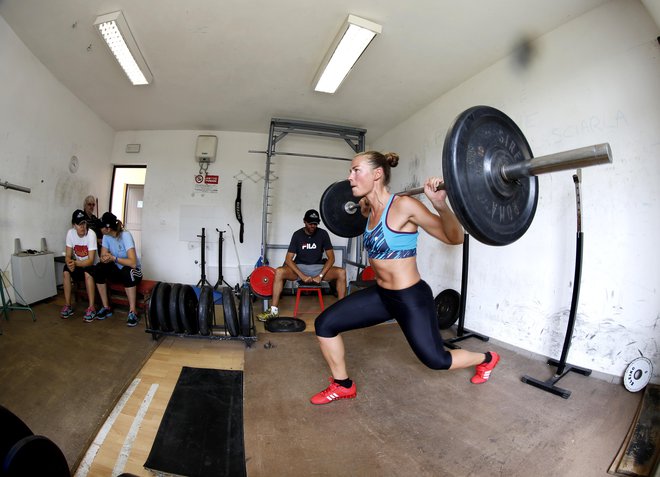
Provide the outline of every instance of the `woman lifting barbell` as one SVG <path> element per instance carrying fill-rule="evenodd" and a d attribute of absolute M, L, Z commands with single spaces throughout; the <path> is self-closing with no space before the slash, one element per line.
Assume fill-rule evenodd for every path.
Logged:
<path fill-rule="evenodd" d="M 362 198 L 360 202 L 361 210 L 368 218 L 363 237 L 363 243 L 376 276 L 377 285 L 356 292 L 337 302 L 320 314 L 314 324 L 323 355 L 331 371 L 330 386 L 311 398 L 312 404 L 326 404 L 335 400 L 356 397 L 356 385 L 348 376 L 342 332 L 371 326 L 396 319 L 412 349 L 420 361 L 431 369 L 458 369 L 476 366 L 476 373 L 471 379 L 472 383 L 479 384 L 487 381 L 500 358 L 496 352 L 478 353 L 460 349 L 446 351 L 438 327 L 433 295 L 430 286 L 421 279 L 416 262 L 416 247 L 419 227 L 444 243 L 455 245 L 462 244 L 464 235 L 462 227 L 446 201 L 446 191 L 437 189 L 442 180 L 436 177 L 428 178 L 423 190 L 438 214 L 432 212 L 414 197 L 392 195 L 388 189 L 392 167 L 398 164 L 399 156 L 394 153 L 383 154 L 373 151 L 357 154 L 353 159 L 348 179 L 354 196 Z"/>

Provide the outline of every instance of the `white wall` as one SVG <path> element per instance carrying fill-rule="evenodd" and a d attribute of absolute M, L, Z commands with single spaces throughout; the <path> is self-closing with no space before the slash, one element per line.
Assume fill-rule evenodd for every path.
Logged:
<path fill-rule="evenodd" d="M 527 69 L 516 68 L 513 57 L 503 59 L 454 89 L 376 141 L 375 149 L 399 151 L 403 159 L 393 175 L 393 191 L 430 175 L 441 174 L 441 154 L 446 131 L 455 116 L 469 107 L 480 104 L 494 106 L 509 115 L 523 131 L 536 156 L 604 142 L 612 144 L 614 164 L 583 169 L 582 204 L 584 255 L 578 314 L 568 363 L 621 377 L 628 363 L 642 353 L 660 369 L 660 332 L 659 263 L 660 205 L 658 201 L 658 181 L 660 177 L 660 48 L 657 42 L 658 27 L 639 1 L 615 0 L 545 35 L 533 43 L 537 54 Z M 576 232 L 575 191 L 571 171 L 539 176 L 540 199 L 532 226 L 520 240 L 506 247 L 491 247 L 471 240 L 466 318 L 468 328 L 532 352 L 558 359 L 562 351 L 573 286 Z M 422 274 L 437 293 L 446 288 L 460 289 L 461 248 L 441 245 L 425 236 L 421 240 L 419 261 Z"/>
<path fill-rule="evenodd" d="M 232 286 L 248 276 L 261 255 L 262 209 L 266 160 L 265 154 L 253 154 L 248 150 L 266 151 L 269 135 L 220 131 L 127 131 L 117 133 L 111 160 L 116 165 L 147 165 L 143 217 L 142 265 L 146 277 L 162 281 L 197 284 L 201 277 L 201 227 L 206 228 L 206 279 L 214 286 L 218 278 L 218 229 L 225 230 L 223 246 L 223 279 Z M 335 160 L 278 156 L 273 159 L 271 186 L 272 222 L 269 226 L 268 244 L 288 244 L 292 231 L 303 226 L 302 217 L 308 208 L 318 208 L 321 194 L 330 183 L 347 178 L 350 162 Z M 201 168 L 194 158 L 196 139 L 199 134 L 217 134 L 219 142 L 216 161 L 208 166 L 207 174 L 220 176 L 217 192 L 201 192 L 196 189 L 194 178 Z M 290 135 L 278 143 L 276 151 L 315 154 L 351 158 L 353 152 L 343 141 Z M 241 204 L 245 230 L 243 244 L 239 239 L 239 226 L 234 210 L 238 180 L 242 180 Z M 269 255 L 272 266 L 279 266 L 285 254 L 273 250 Z M 141 144 L 140 153 L 125 153 L 126 144 Z M 331 235 L 334 245 L 345 245 L 347 240 Z M 240 259 L 241 269 L 239 274 L 237 254 Z"/>
<path fill-rule="evenodd" d="M 0 187 L 0 268 L 10 276 L 10 257 L 14 250 L 14 239 L 19 237 L 23 249 L 40 249 L 40 238 L 45 237 L 50 250 L 63 251 L 66 230 L 71 227 L 71 216 L 74 210 L 82 207 L 84 199 L 89 193 L 99 197 L 100 204 L 107 208 L 112 168 L 109 161 L 115 132 L 64 87 L 31 53 L 0 16 L 0 75 L 2 86 L 0 90 L 0 182 L 7 182 L 30 188 L 30 194 Z M 69 160 L 74 154 L 79 160 L 79 167 L 76 173 L 69 172 Z"/>

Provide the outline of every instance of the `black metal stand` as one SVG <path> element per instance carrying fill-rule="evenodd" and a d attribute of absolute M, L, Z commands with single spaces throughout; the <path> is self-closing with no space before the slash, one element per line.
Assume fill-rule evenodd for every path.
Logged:
<path fill-rule="evenodd" d="M 224 242 L 223 234 L 227 231 L 222 231 L 216 228 L 216 230 L 219 234 L 218 259 L 218 278 L 216 284 L 214 285 L 214 289 L 217 290 L 222 287 L 223 283 L 229 287 L 232 288 L 223 278 L 223 261 L 222 257 L 223 253 L 223 240 Z"/>
<path fill-rule="evenodd" d="M 581 230 L 581 207 L 579 181 L 577 173 L 573 178 L 575 184 L 577 208 L 577 227 L 576 250 L 576 258 L 574 280 L 574 284 L 567 328 L 561 356 L 559 361 L 552 359 L 548 359 L 547 363 L 552 366 L 558 367 L 555 375 L 546 381 L 542 381 L 525 375 L 521 378 L 523 382 L 566 399 L 570 397 L 571 391 L 555 386 L 557 382 L 570 372 L 574 372 L 586 376 L 591 374 L 592 370 L 565 363 L 569 352 L 576 317 L 580 286 L 582 262 L 583 242 L 583 234 Z"/>
<path fill-rule="evenodd" d="M 206 278 L 205 267 L 206 267 L 205 260 L 205 228 L 202 228 L 202 233 L 196 237 L 201 237 L 201 276 L 200 280 L 197 284 L 197 288 L 202 286 L 205 285 L 211 286 L 211 285 Z"/>
<path fill-rule="evenodd" d="M 477 333 L 464 328 L 465 312 L 466 298 L 467 294 L 468 276 L 469 244 L 469 236 L 466 232 L 464 235 L 463 250 L 462 273 L 461 288 L 459 310 L 459 315 L 457 329 L 457 337 L 443 341 L 446 347 L 453 349 L 460 349 L 460 346 L 453 344 L 455 343 L 470 338 L 476 338 L 484 341 L 488 341 L 489 337 Z"/>

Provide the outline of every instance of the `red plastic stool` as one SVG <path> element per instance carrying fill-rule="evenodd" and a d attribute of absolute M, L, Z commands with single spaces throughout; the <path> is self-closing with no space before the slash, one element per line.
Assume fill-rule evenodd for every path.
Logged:
<path fill-rule="evenodd" d="M 322 287 L 316 284 L 312 285 L 303 284 L 299 284 L 297 288 L 296 299 L 295 303 L 293 316 L 295 317 L 297 316 L 300 298 L 301 292 L 311 292 L 316 291 L 318 296 L 321 311 L 325 310 L 324 309 L 324 305 L 322 295 Z"/>

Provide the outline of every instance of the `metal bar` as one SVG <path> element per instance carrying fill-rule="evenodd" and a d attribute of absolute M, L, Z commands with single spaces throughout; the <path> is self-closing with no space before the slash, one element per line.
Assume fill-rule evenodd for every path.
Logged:
<path fill-rule="evenodd" d="M 0 183 L 0 186 L 2 186 L 6 189 L 11 189 L 23 192 L 30 193 L 31 189 L 29 188 L 13 184 L 6 181 L 2 183 Z"/>
<path fill-rule="evenodd" d="M 348 161 L 352 161 L 352 158 L 337 157 L 335 156 L 318 155 L 302 153 L 280 152 L 275 152 L 270 155 L 283 155 L 301 157 L 305 157 L 327 159 L 331 159 Z M 266 151 L 261 151 L 249 150 L 248 153 L 259 153 L 266 154 Z"/>
<path fill-rule="evenodd" d="M 608 143 L 605 143 L 533 158 L 528 160 L 504 165 L 500 171 L 503 180 L 510 182 L 520 178 L 534 176 L 542 174 L 602 164 L 611 163 L 612 159 L 611 149 Z M 405 196 L 416 195 L 423 193 L 425 188 L 419 187 L 408 190 L 395 193 L 395 195 Z M 446 185 L 442 183 L 437 190 L 444 190 Z"/>
<path fill-rule="evenodd" d="M 526 161 L 504 165 L 501 170 L 502 177 L 506 181 L 512 181 L 516 179 L 526 177 L 559 171 L 579 168 L 608 163 L 612 162 L 611 148 L 608 143 L 604 143 L 534 158 Z"/>
<path fill-rule="evenodd" d="M 267 242 L 268 230 L 269 200 L 270 180 L 271 158 L 275 148 L 274 139 L 274 126 L 271 120 L 269 135 L 268 150 L 266 153 L 266 164 L 264 180 L 264 187 L 262 201 L 262 226 L 261 249 L 261 256 L 260 258 L 265 265 L 267 262 Z"/>

